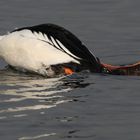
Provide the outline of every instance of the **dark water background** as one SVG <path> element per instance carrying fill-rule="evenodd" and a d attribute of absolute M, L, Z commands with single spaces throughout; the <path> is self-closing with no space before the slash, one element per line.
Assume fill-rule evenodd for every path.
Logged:
<path fill-rule="evenodd" d="M 140 77 L 128 76 L 109 76 L 94 74 L 89 74 L 85 72 L 69 77 L 46 79 L 36 76 L 22 74 L 4 70 L 5 63 L 1 61 L 0 66 L 1 70 L 0 73 L 0 140 L 83 140 L 140 140 Z M 140 60 L 140 0 L 50 0 L 0 0 L 0 34 L 3 34 L 14 29 L 14 28 L 44 23 L 54 23 L 65 27 L 78 36 L 90 50 L 96 54 L 102 61 L 113 64 L 127 64 Z"/>

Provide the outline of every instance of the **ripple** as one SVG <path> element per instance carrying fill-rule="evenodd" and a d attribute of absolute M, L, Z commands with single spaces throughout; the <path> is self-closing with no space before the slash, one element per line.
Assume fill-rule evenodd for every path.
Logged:
<path fill-rule="evenodd" d="M 49 134 L 43 134 L 35 136 L 29 137 L 22 137 L 17 140 L 31 140 L 38 139 L 50 136 L 53 136 L 57 134 L 55 133 L 51 133 Z"/>
<path fill-rule="evenodd" d="M 0 112 L 1 116 L 5 116 L 1 114 L 3 114 L 7 113 L 22 112 L 21 114 L 26 114 L 25 111 L 47 109 L 54 107 L 55 107 L 60 104 L 65 103 L 72 101 L 72 99 L 66 98 L 64 93 L 66 93 L 74 89 L 75 88 L 83 88 L 89 85 L 89 83 L 84 83 L 84 78 L 83 74 L 76 74 L 69 76 L 65 76 L 57 78 L 53 78 L 47 79 L 39 76 L 27 75 L 22 73 L 18 73 L 6 70 L 7 71 L 1 70 L 0 73 L 0 78 L 1 76 L 0 83 L 0 103 L 1 107 Z M 19 116 L 21 115 L 15 116 L 14 114 L 14 117 L 24 117 L 24 115 Z"/>

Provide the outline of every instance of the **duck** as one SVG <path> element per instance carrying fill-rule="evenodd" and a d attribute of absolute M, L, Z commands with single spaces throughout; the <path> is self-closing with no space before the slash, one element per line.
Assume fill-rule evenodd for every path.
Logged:
<path fill-rule="evenodd" d="M 1 35 L 0 38 L 0 58 L 2 58 L 7 64 L 13 68 L 19 71 L 36 73 L 43 76 L 49 77 L 53 77 L 56 75 L 64 74 L 67 75 L 72 74 L 75 72 L 79 72 L 83 70 L 89 70 L 89 71 L 98 73 L 101 72 L 102 66 L 99 60 L 75 35 L 66 29 L 58 25 L 52 24 L 53 23 L 48 23 L 46 24 L 42 24 L 31 26 L 19 28 L 12 31 L 5 35 Z"/>
<path fill-rule="evenodd" d="M 99 58 L 94 55 L 80 40 L 79 38 L 65 28 L 55 24 L 49 23 L 45 23 L 47 24 L 42 24 L 31 26 L 19 28 L 12 31 L 5 35 L 0 35 L 0 58 L 2 59 L 12 68 L 19 71 L 33 73 L 41 75 L 47 77 L 52 77 L 64 75 L 71 75 L 74 73 L 80 72 L 84 70 L 87 70 L 93 73 L 99 73 L 117 75 L 140 75 L 140 62 L 132 64 L 120 66 L 112 65 L 101 62 Z"/>

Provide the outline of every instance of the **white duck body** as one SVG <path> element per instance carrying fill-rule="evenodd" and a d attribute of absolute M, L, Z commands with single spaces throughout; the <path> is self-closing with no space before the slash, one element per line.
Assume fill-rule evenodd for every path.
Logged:
<path fill-rule="evenodd" d="M 39 33 L 35 32 L 34 33 L 27 29 L 19 31 L 16 31 L 2 37 L 0 41 L 0 56 L 10 65 L 15 67 L 19 69 L 24 69 L 30 71 L 36 72 L 42 75 L 48 75 L 48 73 L 49 72 L 51 72 L 49 74 L 53 74 L 53 72 L 51 71 L 46 71 L 46 69 L 50 68 L 51 65 L 59 64 L 64 63 L 72 62 L 79 63 L 79 62 L 67 54 L 61 51 L 53 46 L 54 44 L 57 45 L 55 42 L 56 41 L 52 42 L 48 39 L 48 37 L 44 35 L 40 32 Z M 64 48 L 63 44 L 59 41 L 58 40 L 59 45 Z M 66 48 L 65 49 L 66 51 L 70 53 Z M 53 36 L 52 39 L 53 41 Z"/>
<path fill-rule="evenodd" d="M 79 70 L 84 69 L 89 69 L 92 71 L 98 72 L 100 70 L 100 66 L 97 59 L 82 43 L 78 38 L 67 30 L 59 26 L 52 24 L 43 24 L 35 26 L 20 28 L 4 36 L 0 36 L 0 57 L 4 59 L 8 64 L 20 70 L 24 70 L 37 73 L 46 76 L 52 76 L 56 73 L 51 69 L 51 66 L 62 64 L 71 64 L 77 67 L 78 67 Z"/>

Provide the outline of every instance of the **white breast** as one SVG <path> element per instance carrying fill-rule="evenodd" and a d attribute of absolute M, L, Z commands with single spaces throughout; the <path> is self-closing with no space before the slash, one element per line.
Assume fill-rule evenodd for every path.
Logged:
<path fill-rule="evenodd" d="M 0 56 L 9 64 L 13 66 L 25 69 L 32 71 L 36 71 L 35 72 L 42 68 L 42 66 L 48 67 L 51 65 L 59 64 L 64 63 L 73 62 L 78 63 L 80 62 L 76 60 L 72 57 L 64 52 L 61 51 L 53 46 L 53 45 L 57 45 L 50 41 L 47 36 L 42 34 L 43 33 L 33 33 L 29 30 L 25 29 L 27 30 L 23 30 L 11 33 L 1 38 L 0 43 Z M 65 52 L 66 50 L 69 54 L 73 55 L 66 49 Z M 65 47 L 61 45 L 63 44 L 59 44 L 63 47 Z"/>

